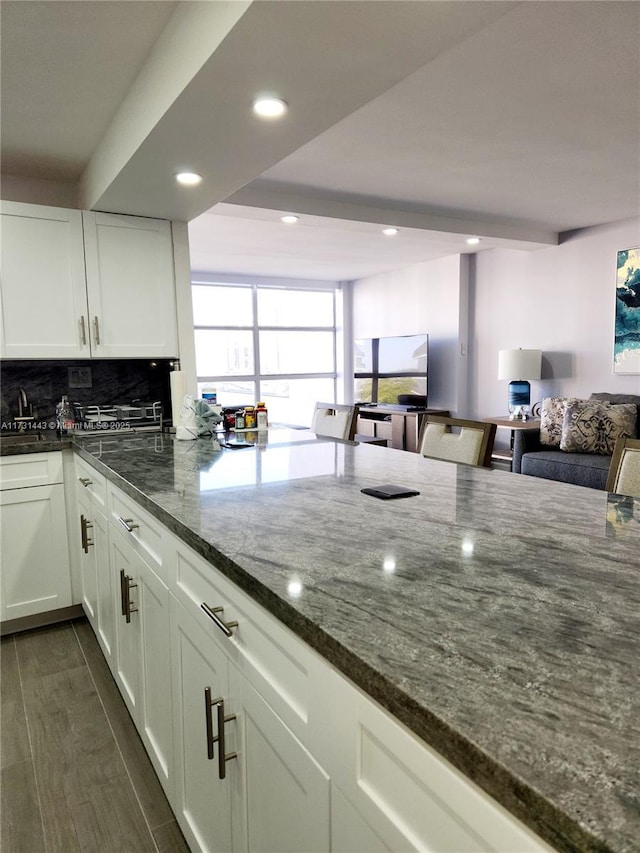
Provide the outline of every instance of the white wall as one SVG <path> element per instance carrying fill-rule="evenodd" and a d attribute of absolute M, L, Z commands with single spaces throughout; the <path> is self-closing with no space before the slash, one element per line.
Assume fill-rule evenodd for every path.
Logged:
<path fill-rule="evenodd" d="M 399 270 L 364 278 L 353 282 L 353 331 L 355 339 L 391 335 L 429 334 L 429 372 L 428 403 L 431 408 L 445 408 L 460 415 L 467 415 L 467 382 L 468 346 L 467 327 L 468 305 L 468 256 L 455 255 L 418 264 Z"/>
<path fill-rule="evenodd" d="M 588 397 L 594 391 L 640 394 L 640 375 L 613 375 L 613 346 L 617 250 L 640 246 L 640 218 L 590 228 L 564 235 L 560 245 L 528 253 L 502 250 L 477 253 L 471 266 L 470 301 L 471 351 L 470 364 L 470 410 L 474 417 L 486 417 L 506 412 L 507 382 L 497 380 L 498 350 L 522 347 L 543 350 L 542 380 L 532 383 L 532 403 L 550 395 L 572 395 Z"/>

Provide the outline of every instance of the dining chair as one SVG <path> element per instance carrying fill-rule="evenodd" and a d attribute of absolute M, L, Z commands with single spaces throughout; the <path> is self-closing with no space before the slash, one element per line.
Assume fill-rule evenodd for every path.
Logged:
<path fill-rule="evenodd" d="M 419 440 L 419 451 L 423 456 L 484 467 L 490 467 L 496 431 L 495 424 L 435 415 L 427 415 L 422 423 Z"/>
<path fill-rule="evenodd" d="M 640 497 L 640 439 L 625 437 L 619 437 L 616 442 L 611 460 L 606 486 L 608 492 L 635 497 Z"/>
<path fill-rule="evenodd" d="M 310 429 L 319 436 L 335 438 L 346 440 L 353 440 L 356 432 L 356 426 L 359 408 L 355 405 L 316 402 Z"/>

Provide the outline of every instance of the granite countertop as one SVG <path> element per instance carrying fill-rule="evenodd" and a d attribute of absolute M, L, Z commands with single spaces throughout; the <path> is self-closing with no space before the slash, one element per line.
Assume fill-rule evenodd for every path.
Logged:
<path fill-rule="evenodd" d="M 280 438 L 270 431 L 268 446 L 216 451 L 210 439 L 179 442 L 166 434 L 75 440 L 75 450 L 238 584 L 372 696 L 558 850 L 638 852 L 640 842 L 640 500 L 504 472 L 445 463 L 386 448 L 308 439 L 302 433 Z M 361 494 L 361 487 L 393 482 L 420 490 L 418 497 L 386 502 Z"/>
<path fill-rule="evenodd" d="M 72 447 L 71 437 L 59 437 L 55 430 L 9 430 L 0 432 L 0 456 L 19 455 L 43 452 L 49 452 L 62 450 Z"/>

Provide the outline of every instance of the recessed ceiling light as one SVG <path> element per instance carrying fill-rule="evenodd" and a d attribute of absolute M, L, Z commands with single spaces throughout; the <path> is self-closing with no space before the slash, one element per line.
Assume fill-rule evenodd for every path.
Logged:
<path fill-rule="evenodd" d="M 281 217 L 281 221 L 284 223 L 288 224 L 292 224 L 298 221 L 299 217 L 295 215 L 285 215 Z"/>
<path fill-rule="evenodd" d="M 199 174 L 191 172 L 180 172 L 175 175 L 175 178 L 178 183 L 185 186 L 193 186 L 197 185 L 201 183 L 203 179 Z"/>
<path fill-rule="evenodd" d="M 398 229 L 394 227 L 388 227 L 383 229 L 382 233 L 387 236 L 393 236 L 397 235 L 398 231 Z"/>
<path fill-rule="evenodd" d="M 476 237 L 471 237 L 466 240 L 467 245 L 476 245 L 480 242 L 480 238 Z"/>
<path fill-rule="evenodd" d="M 255 99 L 252 106 L 255 114 L 263 118 L 278 118 L 284 115 L 288 111 L 288 106 L 286 102 L 279 98 L 269 96 L 261 97 Z"/>

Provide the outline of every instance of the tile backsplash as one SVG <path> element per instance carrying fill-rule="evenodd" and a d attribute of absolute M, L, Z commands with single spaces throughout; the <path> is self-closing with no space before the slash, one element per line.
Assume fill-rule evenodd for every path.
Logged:
<path fill-rule="evenodd" d="M 3 424 L 10 421 L 19 414 L 18 397 L 23 389 L 37 420 L 50 420 L 54 414 L 56 405 L 65 393 L 70 400 L 83 404 L 114 405 L 140 400 L 146 402 L 161 401 L 163 405 L 163 415 L 168 418 L 171 414 L 169 376 L 173 362 L 167 359 L 154 361 L 145 359 L 91 360 L 15 360 L 0 361 L 0 380 L 1 412 Z"/>

